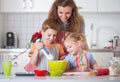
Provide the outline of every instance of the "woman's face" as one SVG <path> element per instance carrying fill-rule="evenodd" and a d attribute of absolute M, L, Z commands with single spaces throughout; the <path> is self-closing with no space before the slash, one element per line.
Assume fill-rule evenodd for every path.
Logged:
<path fill-rule="evenodd" d="M 62 22 L 67 22 L 67 20 L 71 17 L 72 13 L 72 8 L 69 6 L 64 7 L 60 6 L 58 6 L 58 12 L 57 12 L 59 17 Z"/>
<path fill-rule="evenodd" d="M 42 30 L 42 33 L 45 45 L 46 44 L 51 44 L 55 42 L 57 34 L 57 31 L 52 29 L 50 29 L 48 28 L 44 33 Z"/>

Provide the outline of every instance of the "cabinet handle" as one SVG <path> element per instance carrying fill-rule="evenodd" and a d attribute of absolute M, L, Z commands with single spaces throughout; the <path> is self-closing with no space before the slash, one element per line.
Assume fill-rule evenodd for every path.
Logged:
<path fill-rule="evenodd" d="M 34 6 L 34 1 L 32 0 L 30 0 L 30 8 L 32 9 Z"/>
<path fill-rule="evenodd" d="M 26 7 L 26 2 L 27 1 L 23 0 L 23 3 L 22 6 L 24 10 Z"/>
<path fill-rule="evenodd" d="M 11 55 L 8 55 L 8 58 L 11 59 L 12 58 Z"/>
<path fill-rule="evenodd" d="M 17 62 L 13 62 L 13 66 L 18 66 L 18 63 Z"/>
<path fill-rule="evenodd" d="M 84 9 L 82 7 L 78 7 L 78 9 Z"/>

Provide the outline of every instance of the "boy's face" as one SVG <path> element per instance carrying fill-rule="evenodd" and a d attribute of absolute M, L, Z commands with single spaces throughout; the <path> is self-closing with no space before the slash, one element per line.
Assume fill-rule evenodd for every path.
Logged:
<path fill-rule="evenodd" d="M 44 41 L 44 43 L 49 44 L 50 44 L 54 43 L 58 32 L 55 30 L 49 28 L 44 32 L 43 30 L 42 33 Z"/>
<path fill-rule="evenodd" d="M 77 41 L 73 41 L 73 39 L 69 39 L 71 38 L 67 39 L 64 41 L 64 43 L 65 47 L 68 52 L 73 55 L 77 55 L 79 53 L 80 47 L 79 42 Z"/>

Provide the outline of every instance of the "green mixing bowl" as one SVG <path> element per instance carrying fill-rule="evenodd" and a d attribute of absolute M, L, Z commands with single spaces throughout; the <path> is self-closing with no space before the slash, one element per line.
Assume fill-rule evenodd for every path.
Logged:
<path fill-rule="evenodd" d="M 66 69 L 68 62 L 66 61 L 59 60 L 57 61 L 48 61 L 48 64 L 50 71 L 62 70 L 63 73 Z"/>
<path fill-rule="evenodd" d="M 54 71 L 49 71 L 51 77 L 52 76 L 61 76 L 63 71 L 64 70 L 56 70 Z"/>

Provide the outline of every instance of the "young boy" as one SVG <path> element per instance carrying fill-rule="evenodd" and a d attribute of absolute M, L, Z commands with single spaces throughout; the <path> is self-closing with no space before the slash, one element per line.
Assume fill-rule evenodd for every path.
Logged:
<path fill-rule="evenodd" d="M 85 35 L 82 33 L 78 34 L 80 33 L 69 33 L 63 38 L 63 42 L 65 46 L 65 47 L 69 54 L 67 55 L 65 59 L 69 62 L 68 66 L 68 70 L 66 71 L 75 71 L 73 72 L 80 71 L 78 72 L 85 71 L 90 71 L 90 69 L 96 69 L 100 66 L 97 65 L 97 63 L 90 52 L 84 50 L 84 45 L 83 45 L 86 40 Z"/>
<path fill-rule="evenodd" d="M 33 45 L 35 45 L 35 49 L 33 54 L 29 63 L 24 67 L 26 71 L 31 72 L 35 70 L 35 69 L 48 70 L 48 60 L 44 54 L 41 50 L 43 47 L 44 46 L 49 50 L 54 57 L 54 60 L 58 60 L 62 58 L 60 57 L 65 57 L 64 55 L 64 51 L 61 44 L 59 44 L 55 42 L 58 31 L 59 33 L 60 27 L 57 21 L 56 21 L 52 19 L 47 19 L 47 21 L 46 19 L 42 25 L 41 34 L 42 32 L 42 42 L 37 42 Z"/>

